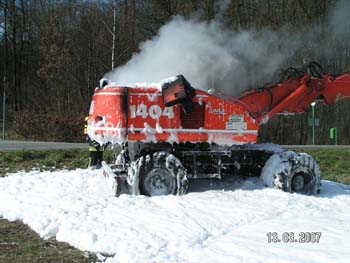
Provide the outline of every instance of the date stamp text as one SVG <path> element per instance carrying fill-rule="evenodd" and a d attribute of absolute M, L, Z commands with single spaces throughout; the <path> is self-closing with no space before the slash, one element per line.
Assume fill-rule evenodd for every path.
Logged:
<path fill-rule="evenodd" d="M 298 233 L 290 232 L 284 232 L 280 234 L 276 232 L 269 232 L 266 234 L 268 243 L 319 243 L 321 236 L 321 232 L 302 232 Z"/>

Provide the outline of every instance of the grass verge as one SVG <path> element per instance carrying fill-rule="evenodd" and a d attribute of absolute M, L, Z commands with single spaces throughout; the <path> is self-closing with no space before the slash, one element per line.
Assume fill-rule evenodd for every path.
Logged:
<path fill-rule="evenodd" d="M 34 169 L 44 171 L 50 171 L 58 169 L 66 169 L 87 168 L 89 161 L 89 152 L 86 150 L 73 149 L 75 150 L 66 150 L 44 151 L 39 150 L 31 151 L 25 150 L 10 152 L 0 152 L 0 176 L 4 176 L 8 173 L 20 171 L 29 171 Z M 107 162 L 111 162 L 114 156 L 112 151 L 106 151 L 104 154 L 104 158 Z"/>

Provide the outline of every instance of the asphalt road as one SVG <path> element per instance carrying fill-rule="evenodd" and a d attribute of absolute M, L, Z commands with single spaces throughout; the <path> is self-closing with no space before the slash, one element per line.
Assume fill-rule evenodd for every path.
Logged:
<path fill-rule="evenodd" d="M 71 143 L 51 142 L 47 142 L 25 141 L 16 141 L 4 140 L 0 140 L 0 151 L 4 152 L 20 150 L 48 150 L 69 149 L 87 149 L 88 145 L 85 143 Z"/>
<path fill-rule="evenodd" d="M 14 151 L 19 150 L 47 150 L 70 149 L 87 149 L 88 145 L 85 143 L 72 143 L 50 142 L 46 142 L 24 141 L 20 141 L 0 140 L 0 152 Z M 329 149 L 340 148 L 338 149 L 346 148 L 350 148 L 350 145 L 283 145 L 282 147 L 289 149 L 294 149 L 294 150 L 306 148 L 311 149 Z"/>

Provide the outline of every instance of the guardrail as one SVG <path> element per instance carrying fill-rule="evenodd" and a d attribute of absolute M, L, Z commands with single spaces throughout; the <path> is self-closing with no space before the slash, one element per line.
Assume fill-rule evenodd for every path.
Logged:
<path fill-rule="evenodd" d="M 0 152 L 22 150 L 51 150 L 78 149 L 87 149 L 88 147 L 87 143 L 73 143 L 51 142 L 47 142 L 25 141 L 18 141 L 4 140 L 0 140 Z"/>

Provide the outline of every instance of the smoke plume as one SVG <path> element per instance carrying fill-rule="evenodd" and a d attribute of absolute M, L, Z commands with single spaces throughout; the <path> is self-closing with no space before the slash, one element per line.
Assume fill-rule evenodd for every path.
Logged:
<path fill-rule="evenodd" d="M 177 16 L 160 28 L 157 36 L 140 44 L 140 52 L 136 54 L 124 65 L 107 74 L 105 77 L 118 84 L 123 85 L 139 82 L 156 82 L 174 75 L 183 74 L 194 87 L 205 90 L 215 88 L 233 95 L 239 95 L 243 90 L 272 81 L 274 73 L 288 62 L 299 49 L 307 50 L 321 44 L 310 37 L 313 34 L 320 35 L 324 34 L 323 30 L 305 29 L 301 32 L 292 34 L 285 27 L 278 31 L 264 30 L 257 31 L 253 30 L 236 32 L 225 29 L 219 18 L 209 22 L 205 22 L 194 19 L 186 19 L 181 16 Z M 335 37 L 350 28 L 348 22 L 343 29 L 343 20 L 347 21 L 350 5 L 347 4 L 344 12 L 344 6 L 338 6 L 330 13 L 327 23 L 332 30 Z M 316 52 L 309 56 L 302 54 L 307 59 L 316 59 L 322 56 L 331 56 L 322 48 L 318 47 Z"/>

